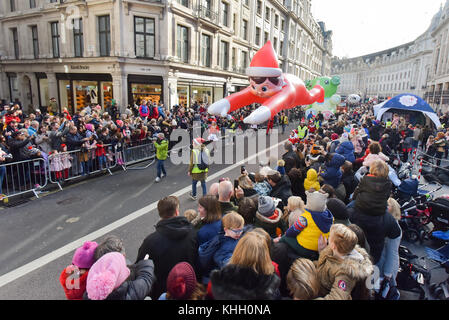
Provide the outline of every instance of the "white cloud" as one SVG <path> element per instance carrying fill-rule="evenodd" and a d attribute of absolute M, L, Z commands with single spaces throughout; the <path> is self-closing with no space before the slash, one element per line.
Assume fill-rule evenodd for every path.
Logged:
<path fill-rule="evenodd" d="M 444 0 L 338 0 L 312 0 L 312 14 L 317 21 L 324 21 L 327 29 L 333 31 L 333 54 L 340 57 L 355 57 L 380 51 L 412 41 L 425 32 L 430 25 L 432 17 L 437 13 Z"/>

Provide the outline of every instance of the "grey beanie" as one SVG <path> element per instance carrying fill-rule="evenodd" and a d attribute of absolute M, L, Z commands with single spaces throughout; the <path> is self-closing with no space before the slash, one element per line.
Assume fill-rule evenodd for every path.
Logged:
<path fill-rule="evenodd" d="M 260 196 L 258 202 L 258 212 L 262 215 L 266 217 L 268 217 L 272 216 L 276 208 L 276 206 L 272 198 L 267 196 Z"/>

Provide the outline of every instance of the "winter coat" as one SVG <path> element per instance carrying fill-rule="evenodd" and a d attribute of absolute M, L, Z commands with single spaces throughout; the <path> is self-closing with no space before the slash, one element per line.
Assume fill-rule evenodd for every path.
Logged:
<path fill-rule="evenodd" d="M 365 282 L 367 277 L 371 275 L 374 269 L 368 253 L 362 248 L 357 245 L 353 251 L 342 259 L 334 256 L 332 249 L 328 246 L 320 253 L 319 259 L 316 263 L 318 276 L 320 280 L 320 288 L 318 300 L 341 300 L 364 299 L 355 295 L 354 289 L 361 287 L 365 288 Z"/>
<path fill-rule="evenodd" d="M 37 134 L 36 139 L 35 137 L 35 142 L 39 149 L 48 154 L 49 153 L 52 151 L 51 145 L 51 141 L 49 139 L 45 139 L 49 132 L 45 134 Z"/>
<path fill-rule="evenodd" d="M 338 146 L 339 146 L 340 142 L 339 140 L 335 140 L 331 142 L 329 150 L 329 153 L 335 153 Z"/>
<path fill-rule="evenodd" d="M 50 163 L 49 166 L 51 172 L 58 172 L 64 170 L 64 166 L 62 160 L 62 155 L 58 153 L 54 154 L 52 154 L 49 158 Z"/>
<path fill-rule="evenodd" d="M 268 182 L 264 181 L 263 182 L 257 183 L 255 183 L 253 188 L 257 193 L 260 196 L 269 196 L 270 192 L 271 194 L 272 189 L 271 185 Z"/>
<path fill-rule="evenodd" d="M 355 208 L 367 215 L 379 216 L 384 214 L 386 211 L 388 206 L 387 201 L 391 194 L 392 184 L 389 178 L 384 178 L 367 175 L 362 178 L 362 179 L 354 192 L 353 199 L 355 202 Z"/>
<path fill-rule="evenodd" d="M 238 206 L 234 205 L 234 203 L 232 202 L 225 202 L 219 201 L 220 206 L 222 214 L 222 216 L 223 216 L 232 211 L 238 212 Z"/>
<path fill-rule="evenodd" d="M 272 238 L 276 238 L 281 235 L 287 230 L 288 226 L 284 219 L 281 219 L 283 215 L 280 209 L 276 209 L 272 217 L 266 217 L 256 211 L 256 218 L 254 224 L 254 228 L 261 228 L 265 230 Z"/>
<path fill-rule="evenodd" d="M 161 294 L 166 291 L 166 281 L 168 274 L 175 265 L 180 262 L 188 262 L 195 268 L 197 264 L 198 249 L 197 236 L 197 232 L 185 217 L 179 216 L 161 220 L 155 226 L 155 232 L 146 237 L 138 251 L 137 261 L 143 260 L 146 254 L 155 262 L 155 269 L 156 281 L 154 284 L 150 297 L 154 300 L 158 299 Z"/>
<path fill-rule="evenodd" d="M 289 177 L 287 176 L 282 176 L 281 180 L 275 185 L 277 186 L 273 186 L 270 195 L 272 197 L 277 198 L 282 200 L 282 204 L 280 204 L 281 209 L 283 209 L 283 206 L 287 206 L 288 204 L 288 200 L 292 195 L 291 187 L 291 183 Z"/>
<path fill-rule="evenodd" d="M 343 156 L 338 154 L 334 154 L 331 160 L 326 164 L 326 168 L 325 172 L 321 175 L 324 180 L 324 184 L 328 184 L 330 185 L 334 188 L 336 188 L 340 185 L 341 181 L 342 173 L 340 169 L 340 167 L 344 164 L 346 160 Z"/>
<path fill-rule="evenodd" d="M 307 171 L 307 175 L 305 180 L 304 181 L 304 188 L 306 192 L 312 188 L 316 190 L 317 191 L 319 191 L 321 187 L 320 184 L 317 179 L 318 177 L 316 170 L 312 169 L 311 169 Z"/>
<path fill-rule="evenodd" d="M 59 281 L 63 288 L 67 299 L 70 300 L 83 300 L 83 294 L 85 293 L 88 273 L 88 271 L 82 274 L 79 278 L 75 278 L 72 274 L 72 270 L 77 267 L 70 265 L 63 270 L 60 275 Z M 69 290 L 68 285 L 67 287 L 69 276 L 70 278 L 70 283 L 72 286 Z M 78 286 L 75 286 L 75 281 L 77 281 Z"/>
<path fill-rule="evenodd" d="M 234 239 L 230 237 L 224 235 L 224 232 L 216 235 L 215 237 L 199 246 L 198 253 L 199 262 L 203 275 L 204 276 L 208 277 L 210 272 L 216 269 L 220 269 L 226 265 L 230 260 L 236 246 L 238 242 L 238 239 Z"/>
<path fill-rule="evenodd" d="M 71 160 L 73 159 L 71 155 L 66 153 L 62 153 L 64 154 L 60 154 L 61 159 L 64 170 L 65 169 L 71 168 Z"/>
<path fill-rule="evenodd" d="M 31 141 L 28 137 L 24 140 L 20 140 L 12 138 L 8 140 L 8 143 L 9 149 L 14 161 L 21 161 L 30 159 L 31 155 L 29 154 L 28 149 L 31 145 Z"/>
<path fill-rule="evenodd" d="M 156 149 L 156 158 L 159 160 L 166 160 L 168 156 L 168 142 L 166 139 L 160 140 L 159 139 L 153 143 Z"/>
<path fill-rule="evenodd" d="M 198 241 L 198 245 L 201 245 L 206 242 L 210 240 L 221 232 L 223 229 L 221 220 L 219 220 L 214 222 L 202 225 L 197 234 Z"/>
<path fill-rule="evenodd" d="M 345 188 L 346 192 L 345 203 L 348 204 L 349 202 L 350 197 L 353 193 L 358 185 L 358 184 L 357 180 L 356 180 L 353 172 L 351 170 L 350 172 L 344 173 L 342 175 L 342 182 Z"/>
<path fill-rule="evenodd" d="M 293 151 L 289 151 L 282 156 L 282 158 L 285 162 L 285 173 L 288 174 L 291 169 L 294 168 L 300 168 L 301 164 L 301 162 L 299 156 Z"/>
<path fill-rule="evenodd" d="M 148 117 L 150 113 L 149 108 L 152 108 L 152 106 L 142 105 L 139 108 L 139 113 L 140 117 L 144 118 Z"/>
<path fill-rule="evenodd" d="M 336 153 L 341 155 L 345 157 L 346 160 L 352 162 L 350 163 L 354 163 L 355 161 L 354 151 L 354 147 L 353 143 L 349 141 L 347 141 L 340 143 L 340 144 L 336 150 Z"/>
<path fill-rule="evenodd" d="M 364 211 L 360 211 L 355 208 L 349 208 L 348 212 L 351 223 L 358 225 L 364 232 L 370 248 L 370 254 L 375 265 L 380 259 L 384 245 L 385 238 L 395 239 L 401 235 L 401 229 L 396 221 L 390 213 L 385 213 L 379 216 L 367 215 Z"/>
<path fill-rule="evenodd" d="M 80 149 L 84 142 L 85 141 L 81 141 L 84 139 L 82 135 L 78 132 L 75 134 L 73 134 L 69 132 L 66 136 L 66 140 L 67 150 L 70 151 Z"/>
<path fill-rule="evenodd" d="M 152 260 L 142 260 L 134 264 L 136 265 L 131 266 L 133 270 L 132 275 L 117 288 L 110 293 L 105 300 L 143 300 L 149 295 L 155 280 L 154 268 L 154 264 Z M 87 290 L 82 298 L 85 300 L 89 300 Z"/>
<path fill-rule="evenodd" d="M 242 267 L 235 265 L 228 265 L 219 270 L 212 271 L 210 279 L 211 283 L 213 296 L 215 300 L 272 300 L 279 299 L 280 297 L 279 289 L 280 281 L 279 277 L 274 273 L 269 275 L 257 274 L 252 268 Z"/>

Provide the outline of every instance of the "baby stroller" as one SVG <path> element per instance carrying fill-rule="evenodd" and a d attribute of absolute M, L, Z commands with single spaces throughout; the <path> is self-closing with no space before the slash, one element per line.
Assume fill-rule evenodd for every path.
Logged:
<path fill-rule="evenodd" d="M 423 266 L 416 262 L 417 256 L 412 253 L 408 248 L 404 246 L 400 246 L 399 250 L 400 262 L 400 266 L 398 274 L 396 278 L 397 286 L 398 289 L 419 294 L 419 300 L 427 300 L 426 294 L 424 290 L 423 286 L 430 281 L 430 273 L 427 268 Z"/>
<path fill-rule="evenodd" d="M 427 247 L 425 248 L 427 255 L 429 259 L 434 261 L 440 265 L 435 268 L 444 267 L 447 273 L 449 273 L 449 244 L 446 245 L 436 250 Z M 430 285 L 429 289 L 430 293 L 436 297 L 441 300 L 449 300 L 449 289 L 448 287 L 449 283 L 449 279 L 447 279 L 440 283 L 434 283 Z"/>
<path fill-rule="evenodd" d="M 445 195 L 431 201 L 427 204 L 430 209 L 431 213 L 430 218 L 435 227 L 435 230 L 443 231 L 447 231 L 449 228 L 449 195 Z"/>

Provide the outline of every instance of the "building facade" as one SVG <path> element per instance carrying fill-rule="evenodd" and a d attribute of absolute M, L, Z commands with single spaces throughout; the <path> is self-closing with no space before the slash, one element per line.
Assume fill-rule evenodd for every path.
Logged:
<path fill-rule="evenodd" d="M 56 98 L 61 108 L 67 107 L 72 112 L 80 111 L 87 103 L 97 103 L 104 106 L 114 99 L 122 109 L 129 104 L 138 103 L 143 99 L 160 102 L 170 106 L 177 104 L 212 103 L 231 93 L 241 90 L 249 84 L 246 71 L 252 57 L 268 40 L 272 41 L 284 72 L 292 73 L 306 80 L 319 76 L 329 63 L 330 52 L 321 26 L 313 18 L 310 10 L 311 0 L 264 0 L 54 0 L 9 0 L 0 2 L 0 38 L 5 40 L 0 42 L 0 97 L 8 101 L 20 100 L 25 108 L 46 107 L 52 97 Z"/>
<path fill-rule="evenodd" d="M 392 48 L 360 57 L 347 59 L 343 59 L 336 57 L 332 60 L 332 75 L 340 76 L 341 82 L 339 89 L 342 96 L 346 97 L 351 94 L 358 94 L 364 99 L 372 98 L 381 101 L 394 96 L 404 93 L 410 93 L 425 97 L 430 76 L 434 44 L 432 35 L 437 25 L 439 14 L 438 12 L 434 17 L 428 29 L 414 41 Z"/>
<path fill-rule="evenodd" d="M 437 111 L 444 113 L 449 111 L 449 29 L 449 1 L 447 1 L 445 5 L 434 19 L 435 19 L 436 28 L 432 31 L 432 36 L 434 40 L 434 49 L 433 53 L 429 79 L 425 96 L 425 98 L 430 105 Z"/>

